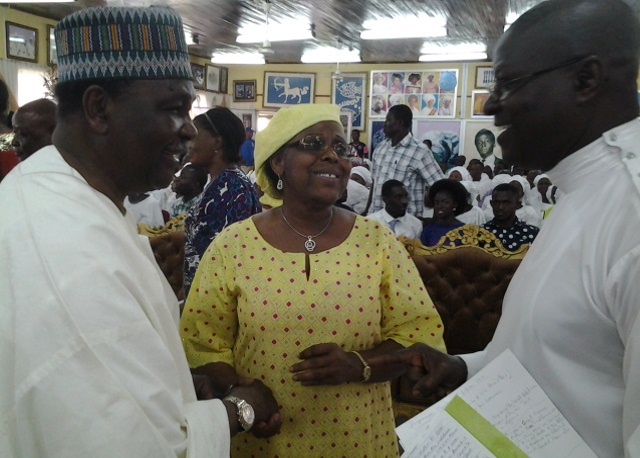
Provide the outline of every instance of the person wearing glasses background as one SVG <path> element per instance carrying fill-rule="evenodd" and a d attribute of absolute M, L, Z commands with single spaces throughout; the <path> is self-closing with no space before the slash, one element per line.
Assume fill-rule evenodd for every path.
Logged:
<path fill-rule="evenodd" d="M 232 456 L 398 456 L 388 372 L 384 366 L 371 366 L 366 362 L 374 355 L 389 353 L 422 340 L 445 352 L 441 321 L 405 248 L 386 227 L 375 221 L 334 206 L 348 184 L 351 168 L 348 145 L 339 117 L 339 106 L 327 104 L 311 104 L 279 109 L 265 129 L 257 134 L 255 155 L 258 184 L 270 198 L 281 199 L 283 205 L 227 227 L 214 240 L 201 261 L 179 326 L 189 362 L 200 373 L 228 374 L 231 381 L 241 375 L 259 379 L 272 389 L 283 414 L 281 433 L 263 442 L 247 434 L 232 441 Z"/>
<path fill-rule="evenodd" d="M 185 257 L 184 262 L 185 286 L 185 298 L 189 293 L 194 275 L 204 252 L 214 238 L 227 226 L 261 211 L 261 207 L 257 193 L 250 180 L 240 168 L 241 158 L 240 149 L 246 137 L 244 125 L 240 119 L 227 108 L 217 107 L 195 117 L 193 121 L 198 131 L 198 136 L 189 143 L 189 155 L 191 163 L 208 171 L 209 180 L 197 202 L 190 209 L 185 220 Z"/>
<path fill-rule="evenodd" d="M 581 437 L 599 457 L 640 457 L 640 230 L 640 128 L 637 83 L 640 48 L 640 27 L 636 13 L 622 0 L 549 0 L 532 8 L 511 25 L 499 41 L 493 55 L 497 83 L 485 106 L 486 114 L 495 116 L 495 125 L 504 129 L 498 140 L 506 164 L 544 171 L 563 193 L 509 284 L 503 303 L 502 316 L 491 342 L 484 351 L 468 355 L 448 356 L 420 346 L 397 358 L 428 374 L 415 388 L 427 392 L 426 386 L 456 387 L 509 347 Z"/>

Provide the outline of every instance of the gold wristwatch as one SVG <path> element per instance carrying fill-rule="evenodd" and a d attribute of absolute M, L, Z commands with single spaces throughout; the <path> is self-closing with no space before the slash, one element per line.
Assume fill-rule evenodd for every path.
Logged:
<path fill-rule="evenodd" d="M 222 399 L 232 402 L 237 408 L 238 420 L 244 431 L 249 431 L 252 427 L 255 421 L 255 415 L 253 407 L 248 403 L 244 400 L 233 396 L 227 396 Z"/>
<path fill-rule="evenodd" d="M 356 351 L 352 351 L 358 358 L 362 363 L 363 365 L 362 377 L 363 377 L 361 381 L 366 382 L 370 379 L 372 370 L 371 371 L 371 367 L 368 364 L 360 354 L 360 353 Z"/>

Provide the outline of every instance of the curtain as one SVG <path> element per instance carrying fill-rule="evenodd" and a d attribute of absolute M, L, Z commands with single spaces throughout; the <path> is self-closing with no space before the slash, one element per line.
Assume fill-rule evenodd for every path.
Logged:
<path fill-rule="evenodd" d="M 0 59 L 0 71 L 11 92 L 15 97 L 18 106 L 21 106 L 31 101 L 44 97 L 47 91 L 44 85 L 44 77 L 48 70 L 47 66 L 34 63 L 20 61 L 12 59 Z M 10 110 L 15 111 L 17 107 L 10 106 Z"/>

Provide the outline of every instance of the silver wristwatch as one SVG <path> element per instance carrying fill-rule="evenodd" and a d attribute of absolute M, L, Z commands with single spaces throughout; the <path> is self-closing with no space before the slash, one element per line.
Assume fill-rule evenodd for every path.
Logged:
<path fill-rule="evenodd" d="M 227 396 L 222 399 L 231 402 L 236 405 L 238 413 L 238 420 L 244 431 L 249 431 L 252 427 L 254 423 L 255 419 L 255 415 L 253 407 L 248 403 L 244 400 L 233 396 Z"/>

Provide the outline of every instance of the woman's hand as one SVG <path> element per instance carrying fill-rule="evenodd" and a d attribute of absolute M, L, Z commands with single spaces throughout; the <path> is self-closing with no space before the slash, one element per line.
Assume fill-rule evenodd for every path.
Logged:
<path fill-rule="evenodd" d="M 335 343 L 324 343 L 311 346 L 301 352 L 299 356 L 303 361 L 297 363 L 290 367 L 290 372 L 294 373 L 293 380 L 300 382 L 304 386 L 327 385 L 337 385 L 349 382 L 357 382 L 362 380 L 363 365 L 355 354 L 346 352 Z"/>

